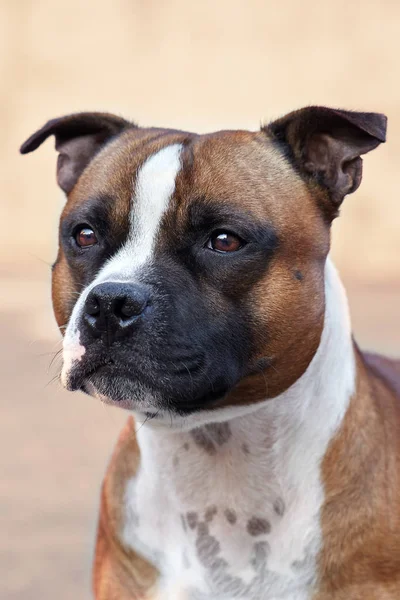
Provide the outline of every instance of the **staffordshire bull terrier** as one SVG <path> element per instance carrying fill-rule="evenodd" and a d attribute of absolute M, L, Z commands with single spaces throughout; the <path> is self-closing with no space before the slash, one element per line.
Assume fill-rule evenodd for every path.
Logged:
<path fill-rule="evenodd" d="M 64 330 L 62 382 L 68 390 L 79 390 L 133 413 L 119 439 L 104 480 L 93 576 L 96 600 L 234 600 L 396 600 L 400 596 L 400 363 L 362 353 L 353 340 L 345 293 L 329 256 L 331 224 L 345 196 L 357 190 L 362 178 L 362 156 L 385 141 L 386 119 L 382 114 L 353 112 L 322 107 L 307 107 L 291 113 L 255 132 L 225 131 L 204 135 L 159 128 L 143 128 L 112 114 L 82 113 L 51 120 L 24 143 L 20 152 L 29 154 L 54 134 L 58 153 L 57 179 L 68 200 L 61 216 L 58 257 L 53 269 L 53 304 L 58 325 Z"/>

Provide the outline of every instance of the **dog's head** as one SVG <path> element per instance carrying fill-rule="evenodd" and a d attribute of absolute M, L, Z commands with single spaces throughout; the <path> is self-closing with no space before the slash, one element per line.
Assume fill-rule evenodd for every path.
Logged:
<path fill-rule="evenodd" d="M 278 395 L 302 376 L 319 346 L 324 317 L 324 267 L 330 244 L 330 226 L 345 195 L 354 192 L 361 182 L 362 155 L 385 141 L 386 120 L 383 115 L 310 107 L 291 113 L 256 132 L 224 131 L 204 136 L 166 129 L 142 128 L 113 115 L 96 113 L 83 113 L 52 120 L 23 144 L 22 153 L 34 151 L 50 134 L 55 136 L 58 153 L 57 178 L 68 199 L 61 218 L 59 251 L 53 272 L 53 304 L 58 325 L 65 329 L 62 381 L 69 390 L 81 389 L 108 402 L 150 414 L 186 414 L 212 408 L 257 401 Z"/>

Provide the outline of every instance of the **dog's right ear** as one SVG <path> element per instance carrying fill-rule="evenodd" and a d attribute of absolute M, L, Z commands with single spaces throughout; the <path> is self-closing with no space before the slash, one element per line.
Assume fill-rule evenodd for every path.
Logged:
<path fill-rule="evenodd" d="M 128 128 L 133 128 L 137 126 L 113 114 L 94 113 L 78 113 L 48 121 L 42 128 L 34 133 L 20 148 L 20 152 L 24 154 L 34 151 L 51 135 L 55 135 L 55 148 L 59 152 L 57 164 L 57 183 L 67 195 L 72 189 L 83 171 L 100 148 L 113 137 Z"/>

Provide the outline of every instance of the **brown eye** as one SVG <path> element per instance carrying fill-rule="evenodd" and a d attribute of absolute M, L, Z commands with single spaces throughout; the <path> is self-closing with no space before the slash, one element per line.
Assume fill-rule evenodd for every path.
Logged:
<path fill-rule="evenodd" d="M 96 236 L 94 232 L 90 227 L 84 226 L 85 227 L 78 228 L 74 236 L 76 242 L 78 246 L 84 248 L 92 246 L 96 244 L 97 240 Z"/>
<path fill-rule="evenodd" d="M 234 234 L 226 231 L 220 231 L 214 233 L 209 240 L 207 244 L 207 247 L 215 251 L 224 253 L 228 253 L 238 251 L 244 245 L 244 241 L 241 238 Z"/>

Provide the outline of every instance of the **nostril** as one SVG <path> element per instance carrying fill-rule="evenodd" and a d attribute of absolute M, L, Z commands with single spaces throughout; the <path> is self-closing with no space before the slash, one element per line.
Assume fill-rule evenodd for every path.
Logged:
<path fill-rule="evenodd" d="M 116 299 L 114 305 L 114 314 L 122 321 L 128 321 L 135 317 L 139 316 L 143 312 L 145 308 L 147 303 L 144 298 L 134 298 L 127 296 L 128 297 L 120 298 Z"/>
<path fill-rule="evenodd" d="M 100 308 L 100 303 L 96 297 L 96 296 L 92 295 L 86 300 L 85 311 L 86 313 L 91 316 L 97 316 L 100 314 L 101 306 Z"/>

